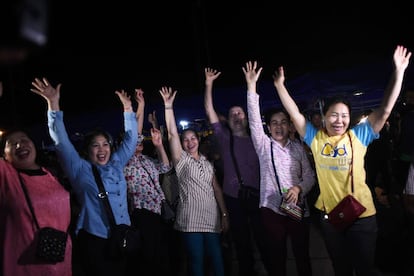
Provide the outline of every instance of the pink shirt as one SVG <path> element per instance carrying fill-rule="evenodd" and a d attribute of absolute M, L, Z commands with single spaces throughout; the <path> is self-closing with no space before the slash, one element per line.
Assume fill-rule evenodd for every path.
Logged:
<path fill-rule="evenodd" d="M 71 257 L 72 253 L 72 244 L 69 236 L 67 242 L 65 260 L 62 262 L 54 264 L 41 264 L 35 257 L 35 250 L 33 241 L 35 236 L 36 229 L 34 221 L 23 192 L 16 169 L 10 164 L 4 160 L 0 160 L 0 261 L 1 275 L 25 276 L 30 275 L 54 275 L 58 276 L 72 275 Z M 51 173 L 45 169 L 42 170 L 47 174 L 41 175 L 29 175 L 21 173 L 25 185 L 27 189 L 40 227 L 50 226 L 63 231 L 67 231 L 70 223 L 70 198 L 69 194 Z"/>

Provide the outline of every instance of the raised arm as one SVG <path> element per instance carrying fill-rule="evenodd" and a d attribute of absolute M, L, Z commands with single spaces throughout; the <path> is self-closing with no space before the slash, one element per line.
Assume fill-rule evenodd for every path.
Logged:
<path fill-rule="evenodd" d="M 162 137 L 160 130 L 155 128 L 151 128 L 151 132 L 152 142 L 157 152 L 157 154 L 159 161 L 165 165 L 170 165 L 168 156 L 166 152 L 163 144 Z"/>
<path fill-rule="evenodd" d="M 274 84 L 276 89 L 283 106 L 289 114 L 291 119 L 294 124 L 297 131 L 301 137 L 304 137 L 306 129 L 306 120 L 304 116 L 300 111 L 297 105 L 290 95 L 284 83 L 285 79 L 284 70 L 282 66 L 275 71 L 273 76 Z"/>
<path fill-rule="evenodd" d="M 258 67 L 257 61 L 251 62 L 253 61 L 250 61 L 246 62 L 245 67 L 242 67 L 245 76 L 247 87 L 247 92 L 250 93 L 257 93 L 256 89 L 256 85 L 259 78 L 262 70 L 263 69 L 262 67 Z"/>
<path fill-rule="evenodd" d="M 159 91 L 163 99 L 165 108 L 165 118 L 168 135 L 168 138 L 170 147 L 170 151 L 172 159 L 174 165 L 177 164 L 181 156 L 182 151 L 183 151 L 175 119 L 173 108 L 173 104 L 177 91 L 173 91 L 171 87 L 162 87 Z"/>
<path fill-rule="evenodd" d="M 156 116 L 156 112 L 154 109 L 151 114 L 150 112 L 148 115 L 148 120 L 152 126 L 152 127 L 156 129 L 160 129 L 157 117 Z"/>
<path fill-rule="evenodd" d="M 218 116 L 214 108 L 212 96 L 212 89 L 214 81 L 215 80 L 216 80 L 221 73 L 216 70 L 209 68 L 205 68 L 205 86 L 204 103 L 205 111 L 207 116 L 210 123 L 210 124 L 218 122 L 219 120 Z"/>
<path fill-rule="evenodd" d="M 30 90 L 35 93 L 43 97 L 47 102 L 48 106 L 48 110 L 53 111 L 59 111 L 60 109 L 59 101 L 60 99 L 60 90 L 61 84 L 59 83 L 56 87 L 56 88 L 52 86 L 46 78 L 38 79 L 40 78 L 35 78 L 33 82 L 32 83 L 32 87 Z"/>
<path fill-rule="evenodd" d="M 144 94 L 143 96 L 144 92 L 142 89 L 135 89 L 135 99 L 138 105 L 137 108 L 136 117 L 138 125 L 138 134 L 141 135 L 143 130 L 144 116 L 145 103 Z"/>
<path fill-rule="evenodd" d="M 394 52 L 393 58 L 394 62 L 394 69 L 391 76 L 390 80 L 386 89 L 380 106 L 373 111 L 368 117 L 368 121 L 369 121 L 375 133 L 379 133 L 383 127 L 386 121 L 390 115 L 398 97 L 401 91 L 401 89 L 405 71 L 409 63 L 409 60 L 411 56 L 411 52 L 408 52 L 407 48 L 401 46 L 397 46 Z"/>

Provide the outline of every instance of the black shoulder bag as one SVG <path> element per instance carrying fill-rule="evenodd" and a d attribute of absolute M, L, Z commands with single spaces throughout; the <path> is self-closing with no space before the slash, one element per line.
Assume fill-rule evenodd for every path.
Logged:
<path fill-rule="evenodd" d="M 116 224 L 112 209 L 109 202 L 108 195 L 103 185 L 103 183 L 96 165 L 92 164 L 92 168 L 93 172 L 99 191 L 98 197 L 102 200 L 110 223 L 111 231 L 109 238 L 110 255 L 115 258 L 122 258 L 127 256 L 127 254 L 135 252 L 140 248 L 141 244 L 141 238 L 139 230 L 129 225 L 123 224 Z"/>
<path fill-rule="evenodd" d="M 37 233 L 36 256 L 41 260 L 48 263 L 53 263 L 60 262 L 64 261 L 65 254 L 68 235 L 68 233 L 51 227 L 46 227 L 40 228 L 36 217 L 34 211 L 29 195 L 23 180 L 19 171 L 18 174 L 20 183 L 25 196 L 26 200 L 34 221 L 37 229 L 38 229 Z"/>
<path fill-rule="evenodd" d="M 245 185 L 243 180 L 241 176 L 237 161 L 237 160 L 234 153 L 234 140 L 233 135 L 230 130 L 230 136 L 229 134 L 230 142 L 230 150 L 232 159 L 234 166 L 238 179 L 239 185 L 238 198 L 243 200 L 247 200 L 251 198 L 258 199 L 260 198 L 260 193 L 259 189 Z"/>

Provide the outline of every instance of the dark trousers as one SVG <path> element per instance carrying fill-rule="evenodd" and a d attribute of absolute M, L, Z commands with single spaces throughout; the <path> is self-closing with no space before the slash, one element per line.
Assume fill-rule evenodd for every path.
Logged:
<path fill-rule="evenodd" d="M 287 241 L 289 236 L 290 238 L 293 253 L 295 258 L 298 275 L 303 276 L 311 276 L 312 274 L 311 262 L 309 252 L 309 244 L 310 220 L 305 218 L 303 221 L 299 222 L 288 217 L 276 213 L 271 209 L 262 207 L 261 211 L 264 227 L 266 231 L 268 250 L 271 262 L 269 269 L 269 276 L 285 276 L 287 272 L 286 270 L 287 254 Z"/>
<path fill-rule="evenodd" d="M 169 274 L 170 266 L 167 244 L 165 238 L 164 225 L 160 215 L 145 209 L 134 209 L 131 215 L 131 221 L 132 225 L 140 230 L 142 241 L 140 250 L 135 254 L 128 255 L 127 275 L 152 275 L 156 276 Z"/>
<path fill-rule="evenodd" d="M 268 260 L 265 249 L 264 229 L 262 224 L 259 206 L 259 198 L 253 197 L 246 200 L 241 200 L 237 198 L 230 197 L 225 195 L 226 206 L 229 212 L 230 232 L 230 238 L 235 247 L 238 264 L 239 275 L 254 276 L 255 274 L 254 267 L 255 263 L 254 254 L 254 250 L 252 242 L 255 242 L 265 269 L 268 265 Z"/>
<path fill-rule="evenodd" d="M 87 232 L 83 230 L 80 230 L 76 238 L 77 240 L 76 242 L 78 247 L 76 253 L 79 254 L 79 259 L 81 268 L 83 275 L 87 276 L 92 275 L 110 276 L 117 275 L 124 275 L 126 267 L 126 258 L 116 259 L 112 258 L 109 253 L 108 248 L 108 240 L 98 237 Z"/>
<path fill-rule="evenodd" d="M 321 213 L 321 228 L 324 240 L 334 268 L 335 276 L 353 276 L 354 271 L 356 276 L 363 276 L 380 275 L 375 266 L 375 259 L 377 236 L 377 227 L 376 216 L 372 216 L 358 219 L 354 224 L 344 231 L 339 231 L 331 225 L 325 217 L 323 213 Z"/>

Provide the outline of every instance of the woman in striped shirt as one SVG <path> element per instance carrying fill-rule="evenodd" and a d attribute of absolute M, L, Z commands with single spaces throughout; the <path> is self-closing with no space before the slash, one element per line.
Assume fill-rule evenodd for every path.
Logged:
<path fill-rule="evenodd" d="M 215 276 L 219 276 L 224 275 L 224 267 L 221 249 L 220 232 L 228 230 L 228 226 L 227 211 L 225 205 L 221 188 L 217 181 L 213 165 L 199 151 L 199 138 L 197 134 L 194 130 L 188 129 L 184 130 L 180 136 L 177 129 L 173 108 L 173 104 L 177 91 L 173 91 L 171 87 L 162 87 L 159 91 L 164 101 L 165 109 L 165 117 L 171 156 L 177 174 L 179 185 L 179 202 L 177 208 L 177 215 L 174 227 L 177 231 L 181 232 L 181 236 L 188 256 L 190 271 L 190 275 L 196 276 L 200 276 L 204 275 L 204 251 L 210 258 Z"/>

